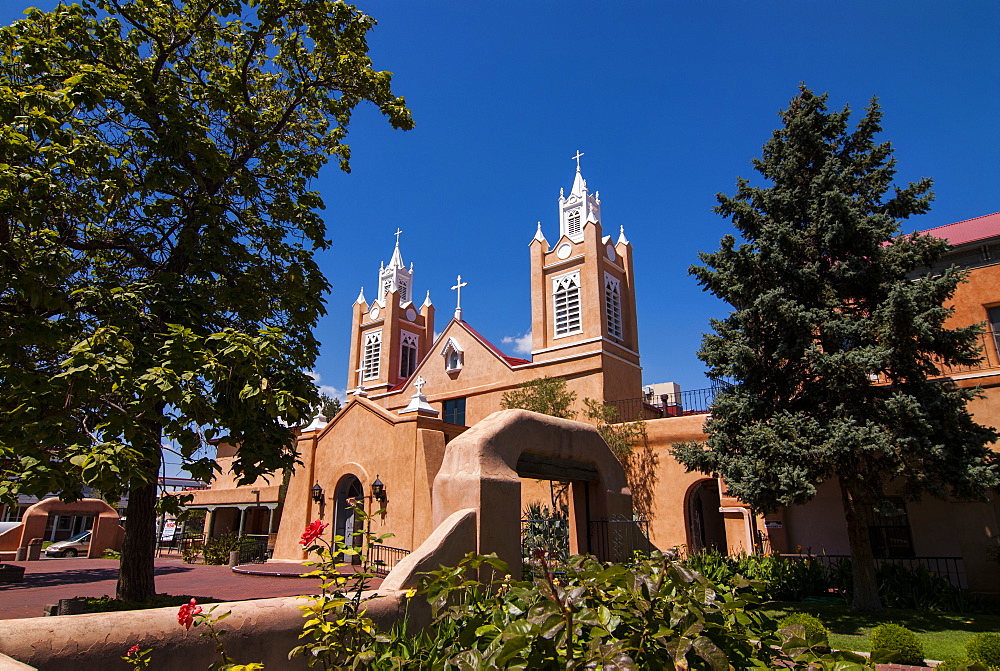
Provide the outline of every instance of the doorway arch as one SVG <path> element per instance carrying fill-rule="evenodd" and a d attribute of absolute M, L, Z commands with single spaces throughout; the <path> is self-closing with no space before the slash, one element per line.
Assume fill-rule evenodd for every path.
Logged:
<path fill-rule="evenodd" d="M 334 500 L 334 525 L 333 536 L 343 536 L 345 546 L 354 547 L 362 546 L 362 538 L 353 534 L 362 530 L 357 527 L 357 521 L 354 506 L 348 503 L 349 499 L 363 500 L 364 493 L 360 479 L 353 474 L 346 474 L 339 480 L 335 489 Z"/>
<path fill-rule="evenodd" d="M 728 544 L 726 534 L 724 517 L 720 510 L 720 497 L 718 480 L 713 478 L 699 480 L 689 488 L 686 498 L 685 509 L 689 552 L 695 553 L 706 549 L 713 548 L 723 553 L 728 553 Z"/>

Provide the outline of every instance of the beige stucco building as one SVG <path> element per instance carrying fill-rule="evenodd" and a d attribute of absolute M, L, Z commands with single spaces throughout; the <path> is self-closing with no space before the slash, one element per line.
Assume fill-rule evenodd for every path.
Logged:
<path fill-rule="evenodd" d="M 620 409 L 623 419 L 645 418 L 649 447 L 643 454 L 649 502 L 648 538 L 659 548 L 715 546 L 733 552 L 775 551 L 794 552 L 799 547 L 830 554 L 847 554 L 847 539 L 837 491 L 826 486 L 812 503 L 763 518 L 727 495 L 718 479 L 687 472 L 668 455 L 671 442 L 702 439 L 710 394 L 696 399 L 672 385 L 643 388 L 639 356 L 632 247 L 621 226 L 614 237 L 603 232 L 600 199 L 589 190 L 578 166 L 569 195 L 559 194 L 559 236 L 550 244 L 540 226 L 529 246 L 531 265 L 532 348 L 530 360 L 507 356 L 462 319 L 460 277 L 457 282 L 458 306 L 435 338 L 435 309 L 428 297 L 418 306 L 413 265 L 405 266 L 398 240 L 388 263 L 379 267 L 377 292 L 370 303 L 361 291 L 353 307 L 347 381 L 348 401 L 336 418 L 318 418 L 299 433 L 300 464 L 281 488 L 281 476 L 239 488 L 223 473 L 208 491 L 195 492 L 191 507 L 210 510 L 209 534 L 230 530 L 270 535 L 275 560 L 302 560 L 298 538 L 308 521 L 321 519 L 332 524 L 328 532 L 349 537 L 356 524 L 346 499 L 366 496 L 372 510 L 385 509 L 372 520 L 372 532 L 394 534 L 387 544 L 412 551 L 433 532 L 434 484 L 449 443 L 500 408 L 502 395 L 537 377 L 562 377 L 576 396 L 577 418 L 584 417 L 583 399 L 591 398 Z M 964 582 L 977 590 L 1000 592 L 1000 565 L 992 557 L 1000 529 L 1000 496 L 987 503 L 932 501 L 906 505 L 904 518 L 871 522 L 887 550 L 902 556 L 958 558 Z M 949 238 L 955 248 L 947 260 L 970 266 L 970 279 L 954 298 L 954 325 L 989 322 L 995 334 L 1000 328 L 1000 214 L 930 231 Z M 973 370 L 941 372 L 960 385 L 982 384 L 987 396 L 971 405 L 978 421 L 1000 427 L 1000 370 L 996 335 L 984 336 L 985 362 Z M 521 506 L 550 499 L 550 480 L 586 481 L 586 469 L 557 459 L 521 466 Z M 573 535 L 573 551 L 593 550 L 589 493 L 578 487 L 572 506 L 579 530 Z M 233 449 L 220 445 L 219 460 L 225 474 Z M 386 487 L 384 496 L 374 501 L 371 486 L 377 480 Z"/>

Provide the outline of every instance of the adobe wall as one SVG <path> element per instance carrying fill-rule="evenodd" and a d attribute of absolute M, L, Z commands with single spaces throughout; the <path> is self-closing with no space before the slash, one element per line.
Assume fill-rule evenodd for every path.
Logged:
<path fill-rule="evenodd" d="M 988 266 L 971 269 L 967 282 L 959 285 L 949 305 L 954 311 L 947 321 L 946 326 L 951 327 L 964 326 L 986 322 L 988 317 L 985 307 L 992 307 L 1000 303 L 1000 263 Z"/>
<path fill-rule="evenodd" d="M 186 630 L 177 624 L 177 607 L 144 610 L 8 620 L 0 620 L 0 651 L 18 661 L 45 671 L 76 671 L 80 669 L 123 670 L 131 668 L 121 658 L 132 645 L 151 650 L 152 668 L 161 671 L 188 671 L 207 668 L 218 659 L 214 641 L 201 635 L 203 626 Z M 302 643 L 298 638 L 304 623 L 301 597 L 282 597 L 217 604 L 216 614 L 232 613 L 215 628 L 226 633 L 222 638 L 226 652 L 240 664 L 259 662 L 266 668 L 292 671 L 308 669 L 302 656 L 288 660 L 288 651 Z M 366 614 L 373 619 L 380 630 L 386 630 L 407 615 L 416 630 L 426 625 L 428 615 L 418 602 L 408 608 L 405 592 L 382 590 L 381 597 L 367 602 Z"/>
<path fill-rule="evenodd" d="M 370 495 L 370 485 L 377 477 L 385 484 L 387 497 L 384 515 L 377 515 L 371 520 L 370 531 L 377 534 L 391 533 L 395 535 L 383 541 L 386 545 L 412 550 L 433 531 L 431 516 L 431 486 L 444 453 L 446 434 L 441 431 L 442 422 L 414 415 L 395 416 L 366 399 L 353 399 L 325 428 L 300 436 L 299 449 L 303 465 L 297 468 L 290 480 L 274 553 L 274 559 L 300 561 L 305 555 L 298 541 L 307 524 L 318 519 L 332 526 L 326 530 L 326 537 L 331 540 L 335 530 L 335 498 L 338 486 L 344 476 L 354 476 L 359 480 L 365 495 Z M 311 490 L 315 483 L 323 487 L 325 500 L 322 505 L 313 501 Z M 379 510 L 380 504 L 368 501 L 369 511 Z"/>
<path fill-rule="evenodd" d="M 494 553 L 508 565 L 510 574 L 519 578 L 521 570 L 520 527 L 521 481 L 517 473 L 517 461 L 526 453 L 592 465 L 596 470 L 598 481 L 588 483 L 587 506 L 592 520 L 631 515 L 631 497 L 621 465 L 592 425 L 521 410 L 503 410 L 489 416 L 450 443 L 434 483 L 433 518 L 435 525 L 441 524 L 455 512 L 471 509 L 477 511 L 477 551 L 482 554 Z"/>
<path fill-rule="evenodd" d="M 653 484 L 653 506 L 650 518 L 650 533 L 653 544 L 662 550 L 690 544 L 687 515 L 687 499 L 694 487 L 702 481 L 715 479 L 698 472 L 685 472 L 685 467 L 675 460 L 670 453 L 672 442 L 699 441 L 708 439 L 703 427 L 708 415 L 702 414 L 650 420 L 645 421 L 648 442 L 657 461 L 656 480 Z M 733 537 L 727 525 L 727 538 Z"/>

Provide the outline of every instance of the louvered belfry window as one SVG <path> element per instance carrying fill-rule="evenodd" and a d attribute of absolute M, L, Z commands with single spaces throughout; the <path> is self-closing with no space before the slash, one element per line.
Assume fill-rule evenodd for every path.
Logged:
<path fill-rule="evenodd" d="M 362 368 L 362 380 L 369 380 L 378 378 L 380 370 L 381 340 L 382 331 L 372 331 L 365 334 L 364 349 Z"/>
<path fill-rule="evenodd" d="M 582 331 L 580 299 L 580 281 L 579 270 L 575 272 L 560 276 L 553 279 L 554 316 L 555 336 L 571 335 Z"/>
<path fill-rule="evenodd" d="M 579 235 L 582 229 L 581 224 L 581 214 L 580 209 L 574 209 L 567 214 L 567 235 L 571 236 L 575 236 Z"/>
<path fill-rule="evenodd" d="M 622 339 L 622 323 L 621 312 L 620 281 L 609 274 L 605 274 L 605 286 L 606 316 L 608 336 L 617 339 Z"/>

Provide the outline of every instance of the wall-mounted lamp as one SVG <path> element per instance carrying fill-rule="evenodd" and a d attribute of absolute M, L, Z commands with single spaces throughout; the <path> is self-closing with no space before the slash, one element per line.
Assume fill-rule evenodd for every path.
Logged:
<path fill-rule="evenodd" d="M 375 481 L 371 485 L 372 496 L 381 503 L 384 504 L 386 500 L 385 486 L 377 475 Z"/>
<path fill-rule="evenodd" d="M 324 491 L 322 487 L 317 483 L 311 489 L 313 501 L 317 503 L 322 503 L 324 500 Z"/>

